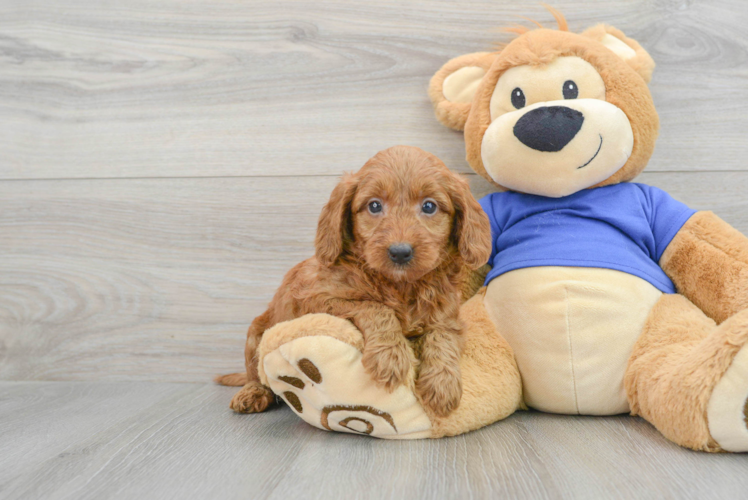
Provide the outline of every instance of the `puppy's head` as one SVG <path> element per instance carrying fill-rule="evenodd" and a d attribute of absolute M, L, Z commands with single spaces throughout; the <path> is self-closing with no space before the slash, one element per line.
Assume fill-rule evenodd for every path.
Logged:
<path fill-rule="evenodd" d="M 467 181 L 449 171 L 437 157 L 415 147 L 397 146 L 380 152 L 368 161 L 360 171 L 354 174 L 346 174 L 335 189 L 320 218 L 316 242 L 316 256 L 321 263 L 329 266 L 344 254 L 352 255 L 393 281 L 413 281 L 444 264 L 460 257 L 469 267 L 478 268 L 487 261 L 491 250 L 490 225 L 480 206 L 470 193 Z"/>

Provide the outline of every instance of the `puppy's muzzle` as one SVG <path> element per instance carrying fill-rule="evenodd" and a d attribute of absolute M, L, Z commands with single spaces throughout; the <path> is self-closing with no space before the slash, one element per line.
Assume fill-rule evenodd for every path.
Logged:
<path fill-rule="evenodd" d="M 389 257 L 392 262 L 399 265 L 403 265 L 408 263 L 413 257 L 413 250 L 412 246 L 406 243 L 398 243 L 390 246 L 388 250 Z"/>

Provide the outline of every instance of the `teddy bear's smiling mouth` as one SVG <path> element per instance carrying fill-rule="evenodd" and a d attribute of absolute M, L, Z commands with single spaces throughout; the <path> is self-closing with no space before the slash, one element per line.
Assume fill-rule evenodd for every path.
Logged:
<path fill-rule="evenodd" d="M 600 151 L 603 143 L 603 138 L 601 134 L 599 134 L 600 140 L 599 146 L 596 152 L 586 163 L 579 167 L 577 167 L 577 169 L 581 169 L 587 166 L 588 165 L 596 158 Z"/>

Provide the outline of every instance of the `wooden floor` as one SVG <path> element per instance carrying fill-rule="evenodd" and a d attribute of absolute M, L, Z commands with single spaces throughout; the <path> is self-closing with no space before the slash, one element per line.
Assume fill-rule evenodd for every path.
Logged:
<path fill-rule="evenodd" d="M 276 499 L 315 498 L 510 498 L 533 499 L 578 498 L 745 498 L 748 462 L 741 457 L 687 452 L 666 441 L 647 422 L 629 417 L 572 417 L 522 412 L 480 431 L 442 440 L 388 441 L 322 431 L 305 425 L 288 407 L 278 407 L 264 414 L 247 416 L 233 414 L 225 405 L 233 390 L 210 385 L 139 382 L 103 383 L 79 382 L 0 382 L 0 450 L 0 496 L 11 499 L 50 498 L 88 499 L 93 498 L 272 498 Z"/>
<path fill-rule="evenodd" d="M 287 268 L 310 255 L 318 212 L 343 170 L 355 170 L 377 151 L 395 144 L 415 144 L 440 156 L 450 167 L 469 176 L 476 196 L 489 192 L 489 186 L 468 170 L 461 135 L 438 125 L 425 92 L 430 76 L 449 58 L 510 39 L 496 28 L 522 22 L 520 14 L 553 24 L 536 0 L 408 1 L 85 0 L 0 0 L 0 498 L 338 498 L 342 496 L 429 498 L 495 497 L 548 498 L 745 498 L 748 490 L 748 456 L 708 456 L 673 447 L 643 421 L 627 417 L 579 418 L 523 413 L 468 436 L 436 441 L 389 442 L 325 433 L 307 426 L 285 408 L 256 416 L 235 416 L 226 409 L 232 391 L 208 384 L 214 374 L 241 369 L 245 327 L 265 306 Z M 710 209 L 748 234 L 748 3 L 742 0 L 555 0 L 552 4 L 566 14 L 572 31 L 607 21 L 641 42 L 659 64 L 650 87 L 661 116 L 661 134 L 654 157 L 639 181 L 661 187 L 696 209 Z"/>

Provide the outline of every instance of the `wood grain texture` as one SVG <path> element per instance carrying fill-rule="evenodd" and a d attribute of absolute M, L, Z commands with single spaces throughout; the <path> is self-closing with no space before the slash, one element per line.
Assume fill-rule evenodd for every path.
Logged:
<path fill-rule="evenodd" d="M 0 181 L 0 380 L 143 380 L 203 382 L 218 373 L 241 369 L 244 336 L 249 322 L 263 311 L 283 276 L 294 264 L 313 255 L 313 241 L 317 216 L 338 179 L 326 176 L 297 178 L 237 178 L 22 181 Z M 697 209 L 710 209 L 748 235 L 748 202 L 744 187 L 748 185 L 748 172 L 728 173 L 651 173 L 642 175 L 640 181 L 668 189 L 672 195 Z M 479 196 L 492 190 L 483 180 L 472 174 L 473 191 Z"/>
<path fill-rule="evenodd" d="M 385 0 L 285 1 L 204 0 L 186 3 L 179 0 L 137 1 L 33 0 L 22 2 L 0 2 L 0 179 L 282 175 L 338 175 L 384 148 L 401 143 L 421 146 L 466 172 L 462 135 L 439 126 L 434 117 L 425 91 L 430 77 L 446 60 L 470 51 L 490 50 L 494 43 L 511 39 L 497 29 L 523 21 L 519 15 L 535 17 L 552 26 L 551 16 L 534 0 L 449 2 L 420 0 L 405 3 Z M 748 153 L 748 35 L 748 11 L 743 0 L 651 0 L 592 2 L 560 0 L 552 3 L 566 15 L 575 32 L 602 21 L 613 24 L 641 42 L 658 64 L 651 88 L 662 119 L 662 132 L 650 171 L 745 170 Z"/>
<path fill-rule="evenodd" d="M 5 499 L 52 498 L 58 499 L 127 498 L 409 498 L 628 499 L 633 498 L 728 499 L 744 497 L 748 462 L 740 455 L 709 455 L 685 450 L 664 440 L 648 423 L 633 417 L 578 417 L 522 412 L 482 430 L 454 438 L 413 441 L 386 441 L 321 431 L 302 422 L 285 405 L 260 415 L 235 415 L 226 407 L 233 389 L 205 385 L 140 383 L 0 382 L 0 450 L 0 495 Z"/>
<path fill-rule="evenodd" d="M 676 447 L 639 418 L 567 417 L 523 412 L 480 431 L 437 441 L 387 442 L 319 431 L 306 425 L 285 407 L 257 416 L 234 415 L 227 406 L 234 389 L 203 384 L 213 375 L 241 369 L 244 334 L 249 321 L 263 310 L 287 269 L 311 254 L 317 216 L 342 170 L 356 170 L 378 150 L 397 144 L 414 144 L 439 155 L 452 169 L 467 173 L 462 135 L 437 124 L 425 91 L 430 77 L 449 58 L 510 39 L 496 29 L 522 21 L 520 15 L 551 21 L 536 0 L 390 1 L 98 0 L 0 0 L 0 381 L 0 498 L 383 498 L 744 498 L 748 464 L 742 456 L 696 454 Z M 641 42 L 658 63 L 651 89 L 661 116 L 661 137 L 648 170 L 638 180 L 661 187 L 696 209 L 710 209 L 748 234 L 748 140 L 748 5 L 741 0 L 616 0 L 604 2 L 555 0 L 576 32 L 598 22 L 610 22 Z M 492 191 L 482 179 L 468 175 L 477 197 Z"/>

